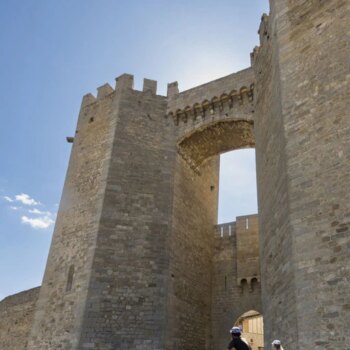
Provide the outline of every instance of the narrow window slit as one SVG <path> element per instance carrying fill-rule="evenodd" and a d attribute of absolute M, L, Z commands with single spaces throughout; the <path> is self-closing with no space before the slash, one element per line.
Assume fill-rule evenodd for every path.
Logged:
<path fill-rule="evenodd" d="M 68 272 L 68 276 L 67 280 L 66 291 L 67 292 L 71 291 L 73 283 L 74 275 L 74 265 L 71 265 Z"/>

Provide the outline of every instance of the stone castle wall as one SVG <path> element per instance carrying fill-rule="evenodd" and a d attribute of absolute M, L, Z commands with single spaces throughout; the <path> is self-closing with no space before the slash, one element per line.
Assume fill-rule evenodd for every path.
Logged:
<path fill-rule="evenodd" d="M 292 265 L 293 257 L 293 250 L 292 237 L 290 236 L 288 215 L 289 211 L 288 182 L 286 168 L 286 160 L 284 152 L 286 142 L 285 137 L 283 121 L 281 117 L 280 73 L 278 67 L 278 57 L 276 53 L 276 43 L 273 39 L 273 35 L 270 18 L 264 14 L 259 30 L 261 45 L 253 54 L 253 65 L 257 79 L 256 83 L 255 106 L 256 113 L 255 126 L 256 150 L 256 163 L 260 233 L 260 243 L 262 298 L 264 317 L 266 348 L 271 345 L 266 343 L 270 340 L 283 338 L 284 344 L 292 344 L 294 337 L 298 332 L 295 320 L 296 314 L 295 282 Z M 281 333 L 282 328 L 289 331 L 285 333 Z"/>
<path fill-rule="evenodd" d="M 28 345 L 28 349 L 76 348 L 79 342 L 89 283 L 98 230 L 112 147 L 111 146 L 117 119 L 116 117 L 119 95 L 107 84 L 98 89 L 97 99 L 90 94 L 84 96 L 78 122 L 68 169 L 47 264 Z"/>
<path fill-rule="evenodd" d="M 217 220 L 218 175 L 219 169 L 219 161 L 218 157 L 213 158 L 204 165 L 202 175 L 198 175 L 192 171 L 179 155 L 176 164 L 174 189 L 175 191 L 172 218 L 172 225 L 173 229 L 170 244 L 170 271 L 168 296 L 169 300 L 168 309 L 168 318 L 167 349 L 210 349 L 211 286 L 212 281 L 211 266 L 213 254 L 213 227 Z"/>
<path fill-rule="evenodd" d="M 212 308 L 211 313 L 212 317 L 211 321 L 212 325 L 212 340 L 211 349 L 225 349 L 230 339 L 229 331 L 241 315 L 252 310 L 262 313 L 261 298 L 261 293 L 259 264 L 254 264 L 247 270 L 238 277 L 239 266 L 243 266 L 251 259 L 255 262 L 259 262 L 259 250 L 251 250 L 245 244 L 244 234 L 249 237 L 249 244 L 257 245 L 259 239 L 259 235 L 257 221 L 257 215 L 243 216 L 237 217 L 236 222 L 222 224 L 215 226 L 214 241 L 213 271 L 212 290 Z"/>
<path fill-rule="evenodd" d="M 195 172 L 201 173 L 200 167 L 209 157 L 214 157 L 223 152 L 244 147 L 254 147 L 253 125 L 254 107 L 253 99 L 254 95 L 254 77 L 252 68 L 244 70 L 180 93 L 176 82 L 168 85 L 167 108 L 167 117 L 173 120 L 176 126 L 177 138 L 177 152 Z"/>
<path fill-rule="evenodd" d="M 196 87 L 183 91 L 179 92 L 178 83 L 176 82 L 169 84 L 167 96 L 168 100 L 167 109 L 167 115 L 172 118 L 177 126 L 179 137 L 181 139 L 192 133 L 196 129 L 201 129 L 204 125 L 218 120 L 234 118 L 239 119 L 252 119 L 253 95 L 255 77 L 251 67 L 241 71 Z"/>
<path fill-rule="evenodd" d="M 217 175 L 218 159 L 213 159 L 207 166 L 207 178 L 203 178 L 201 183 L 197 183 L 198 191 L 194 196 L 197 200 L 187 201 L 187 205 L 180 205 L 188 189 L 183 187 L 184 195 L 174 200 L 176 206 L 184 209 L 178 213 L 181 217 L 190 211 L 193 220 L 178 221 L 176 225 L 176 239 L 173 238 L 171 247 L 172 255 L 169 272 L 171 278 L 167 288 L 168 292 L 165 301 L 167 310 L 170 314 L 168 328 L 162 330 L 163 334 L 158 331 L 157 338 L 166 335 L 167 348 L 186 347 L 191 344 L 191 349 L 210 349 L 223 348 L 227 345 L 229 338 L 228 331 L 242 314 L 251 310 L 261 311 L 261 294 L 258 270 L 250 268 L 238 278 L 238 267 L 248 260 L 258 261 L 260 257 L 253 255 L 249 247 L 245 246 L 246 238 L 239 244 L 240 239 L 245 233 L 249 240 L 248 244 L 253 246 L 258 244 L 257 215 L 239 216 L 235 222 L 213 226 L 211 221 L 208 225 L 206 214 L 216 212 L 210 207 L 201 214 L 194 211 L 193 206 L 198 199 L 197 206 L 203 199 L 203 188 L 207 189 L 207 202 L 216 204 L 217 191 L 210 188 L 213 174 L 210 169 Z M 35 305 L 39 296 L 40 287 L 5 298 L 0 304 L 1 319 L 0 324 L 0 340 L 1 350 L 25 350 L 34 315 Z M 106 292 L 98 290 L 96 298 L 103 295 L 102 307 L 107 308 L 100 313 L 105 319 L 109 312 L 126 314 L 128 309 L 133 312 L 132 302 L 126 298 L 134 299 L 135 292 L 128 289 L 125 298 L 121 300 L 121 306 L 125 310 L 114 310 L 111 306 Z M 83 326 L 91 337 L 103 322 L 97 320 L 91 309 L 96 309 L 91 300 Z M 140 289 L 143 298 L 147 298 L 147 294 L 156 289 L 157 283 L 146 284 L 146 289 Z M 154 320 L 155 303 L 148 303 L 150 312 L 146 319 Z M 134 310 L 140 313 L 140 296 Z M 140 241 L 138 250 L 146 248 L 145 243 Z M 155 250 L 161 242 L 153 242 L 152 245 Z M 94 315 L 93 321 L 89 330 L 89 318 Z M 202 321 L 194 326 L 199 314 Z M 118 332 L 113 330 L 114 335 L 109 335 L 109 340 Z M 162 296 L 159 294 L 158 307 Z M 146 278 L 144 273 L 139 277 Z M 141 259 L 139 264 L 145 264 Z M 101 262 L 101 266 L 108 266 Z M 257 280 L 252 279 L 253 274 Z"/>
<path fill-rule="evenodd" d="M 36 303 L 39 295 L 40 287 L 37 287 L 5 298 L 0 303 L 0 350 L 25 350 L 34 315 Z"/>
<path fill-rule="evenodd" d="M 103 200 L 100 208 L 99 225 L 96 234 L 93 258 L 90 273 L 87 298 L 82 319 L 82 329 L 79 342 L 79 349 L 164 349 L 166 334 L 167 297 L 169 286 L 169 243 L 171 235 L 171 221 L 175 159 L 174 126 L 164 117 L 166 112 L 166 98 L 156 94 L 156 82 L 146 79 L 143 92 L 133 90 L 133 76 L 126 75 L 118 79 L 116 93 L 119 97 L 114 108 L 114 118 L 116 125 L 111 136 L 111 144 L 106 144 L 111 153 Z"/>
<path fill-rule="evenodd" d="M 156 95 L 156 82 L 145 79 L 143 92 L 133 90 L 133 78 L 129 74 L 119 77 L 115 91 L 108 84 L 99 88 L 97 98 L 87 94 L 83 101 L 49 257 L 37 304 L 27 350 L 141 349 L 198 350 L 225 346 L 229 328 L 241 314 L 252 309 L 262 312 L 264 316 L 266 349 L 274 338 L 282 338 L 286 348 L 315 349 L 345 349 L 349 337 L 349 297 L 347 291 L 350 277 L 349 198 L 347 189 L 350 184 L 350 121 L 348 104 L 350 99 L 349 33 L 350 3 L 344 0 L 270 0 L 272 14 L 263 16 L 260 28 L 260 47 L 254 50 L 251 68 L 179 94 L 177 83 L 168 84 L 168 97 Z M 213 236 L 217 213 L 219 154 L 226 151 L 256 146 L 259 217 L 240 217 L 236 222 L 217 226 Z M 254 238 L 259 226 L 259 240 Z"/>
<path fill-rule="evenodd" d="M 253 71 L 248 69 L 183 92 L 178 91 L 177 83 L 169 84 L 167 100 L 167 118 L 175 124 L 177 158 L 175 171 L 174 202 L 172 221 L 173 228 L 170 253 L 172 258 L 170 269 L 175 272 L 171 274 L 169 294 L 170 299 L 169 318 L 168 349 L 212 349 L 214 344 L 226 344 L 229 322 L 223 322 L 223 316 L 227 311 L 232 317 L 232 301 L 225 301 L 231 308 L 226 310 L 215 310 L 213 300 L 220 299 L 214 281 L 219 278 L 214 271 L 213 260 L 215 260 L 215 241 L 212 228 L 217 224 L 217 217 L 219 166 L 219 154 L 228 150 L 254 146 L 253 125 Z M 226 329 L 222 340 L 217 339 L 223 334 L 212 329 L 217 326 L 217 322 Z M 227 278 L 234 278 L 237 285 L 237 275 L 231 275 Z M 213 321 L 213 313 L 220 315 Z M 230 265 L 234 264 L 233 259 Z"/>
<path fill-rule="evenodd" d="M 282 0 L 271 2 L 271 14 L 265 29 L 260 31 L 262 43 L 253 65 L 257 76 L 256 119 L 257 168 L 260 230 L 263 234 L 261 244 L 263 295 L 267 347 L 267 339 L 278 338 L 285 339 L 286 348 L 291 348 L 297 343 L 300 349 L 342 349 L 348 347 L 350 315 L 348 287 L 350 275 L 349 195 L 347 190 L 349 186 L 350 122 L 349 112 L 350 86 L 349 46 L 350 40 L 349 24 L 350 12 L 350 1 L 335 0 L 323 1 Z"/>
<path fill-rule="evenodd" d="M 259 240 L 258 219 L 258 215 L 250 215 L 237 218 L 236 225 L 237 247 L 237 282 L 240 286 L 243 283 L 247 283 L 251 288 L 253 284 L 260 282 L 260 270 L 259 247 Z"/>

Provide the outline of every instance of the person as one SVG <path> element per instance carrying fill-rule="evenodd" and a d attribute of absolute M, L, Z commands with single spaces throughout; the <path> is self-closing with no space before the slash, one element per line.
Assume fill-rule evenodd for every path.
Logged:
<path fill-rule="evenodd" d="M 247 341 L 243 338 L 241 338 L 241 329 L 238 327 L 233 327 L 230 331 L 232 338 L 232 339 L 228 345 L 227 349 L 229 350 L 233 349 L 238 350 L 251 350 L 251 348 Z"/>
<path fill-rule="evenodd" d="M 272 349 L 275 350 L 284 350 L 281 344 L 281 341 L 276 339 L 276 341 L 275 339 L 272 343 Z"/>

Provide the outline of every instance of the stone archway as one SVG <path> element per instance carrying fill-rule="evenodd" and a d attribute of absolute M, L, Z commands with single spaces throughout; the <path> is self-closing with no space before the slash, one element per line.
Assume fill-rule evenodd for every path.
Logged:
<path fill-rule="evenodd" d="M 169 328 L 171 339 L 183 339 L 182 343 L 177 343 L 176 347 L 185 347 L 192 343 L 193 348 L 209 349 L 222 348 L 227 345 L 228 331 L 232 325 L 232 320 L 239 317 L 246 309 L 261 309 L 259 267 L 254 263 L 254 269 L 246 268 L 240 259 L 238 237 L 243 237 L 242 233 L 246 231 L 246 220 L 252 220 L 254 230 L 250 231 L 257 241 L 257 216 L 242 217 L 236 222 L 217 226 L 219 163 L 220 154 L 228 151 L 255 147 L 253 97 L 254 78 L 250 69 L 221 79 L 220 84 L 216 81 L 178 94 L 172 91 L 168 99 L 168 114 L 174 121 L 176 136 L 176 162 L 174 184 L 174 196 L 172 221 L 173 229 L 170 249 L 172 253 L 170 272 L 171 278 L 169 286 L 170 296 L 170 308 L 182 316 L 171 320 Z M 246 279 L 248 288 L 244 289 L 240 283 L 241 279 Z M 192 324 L 191 334 L 188 333 L 187 324 Z M 220 100 L 214 96 L 223 96 Z"/>
<path fill-rule="evenodd" d="M 230 120 L 221 120 L 212 122 L 192 131 L 191 133 L 187 134 L 178 141 L 177 148 L 179 153 L 191 167 L 195 171 L 200 172 L 200 167 L 206 159 L 228 151 L 254 147 L 255 143 L 253 129 L 253 121 L 249 120 L 232 119 Z"/>
<path fill-rule="evenodd" d="M 264 337 L 263 320 L 263 316 L 260 311 L 252 310 L 245 312 L 241 315 L 239 317 L 233 325 L 240 327 L 242 331 L 242 336 L 250 345 L 252 350 L 259 350 L 264 348 Z"/>

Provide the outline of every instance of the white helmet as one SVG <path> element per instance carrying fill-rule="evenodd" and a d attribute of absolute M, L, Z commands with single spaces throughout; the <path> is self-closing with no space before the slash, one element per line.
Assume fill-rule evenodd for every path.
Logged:
<path fill-rule="evenodd" d="M 274 340 L 272 343 L 272 345 L 281 345 L 281 341 L 279 340 Z"/>
<path fill-rule="evenodd" d="M 230 332 L 231 334 L 240 335 L 241 333 L 241 328 L 239 327 L 235 327 L 231 328 Z"/>

